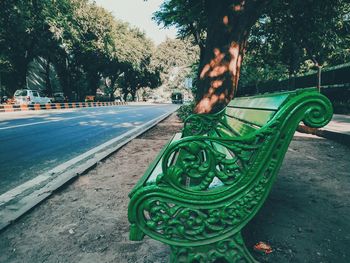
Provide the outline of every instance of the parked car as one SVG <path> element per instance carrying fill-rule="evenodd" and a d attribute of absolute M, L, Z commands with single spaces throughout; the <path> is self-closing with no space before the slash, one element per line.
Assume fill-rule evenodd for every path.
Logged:
<path fill-rule="evenodd" d="M 182 104 L 183 102 L 183 94 L 179 92 L 173 92 L 171 96 L 172 103 L 175 104 Z"/>
<path fill-rule="evenodd" d="M 9 100 L 7 96 L 2 96 L 1 99 L 1 104 L 5 104 L 8 103 L 8 99 Z"/>
<path fill-rule="evenodd" d="M 42 92 L 36 90 L 32 90 L 23 89 L 19 90 L 16 90 L 15 94 L 14 95 L 14 100 L 16 104 L 42 104 L 51 103 L 51 102 L 50 98 L 46 97 Z"/>
<path fill-rule="evenodd" d="M 85 98 L 85 102 L 94 102 L 95 101 L 95 97 L 97 97 L 92 95 L 87 95 Z"/>
<path fill-rule="evenodd" d="M 118 102 L 122 102 L 122 98 L 119 96 L 115 97 L 115 100 L 113 101 Z"/>
<path fill-rule="evenodd" d="M 62 103 L 67 102 L 67 100 L 64 95 L 64 93 L 60 92 L 56 92 L 58 93 L 54 93 L 52 98 L 52 102 L 57 103 Z"/>

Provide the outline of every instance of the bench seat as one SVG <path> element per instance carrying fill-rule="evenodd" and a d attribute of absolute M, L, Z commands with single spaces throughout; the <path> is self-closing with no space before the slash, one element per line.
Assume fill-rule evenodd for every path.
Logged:
<path fill-rule="evenodd" d="M 332 107 L 328 99 L 313 88 L 286 92 L 271 93 L 247 97 L 235 98 L 221 111 L 215 114 L 199 115 L 193 114 L 185 121 L 182 133 L 176 134 L 162 150 L 129 195 L 130 199 L 128 217 L 130 224 L 130 240 L 143 240 L 144 234 L 171 246 L 171 262 L 256 262 L 245 246 L 240 231 L 257 213 L 267 198 L 294 133 L 301 120 L 309 127 L 322 127 L 330 121 L 332 116 Z"/>

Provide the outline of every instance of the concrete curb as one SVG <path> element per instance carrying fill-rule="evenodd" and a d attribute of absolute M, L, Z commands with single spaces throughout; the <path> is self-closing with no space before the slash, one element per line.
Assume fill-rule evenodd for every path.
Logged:
<path fill-rule="evenodd" d="M 321 137 L 336 141 L 342 144 L 344 144 L 348 146 L 350 146 L 350 135 L 338 132 L 332 131 L 325 129 L 319 128 L 321 129 L 315 128 L 311 128 L 307 126 L 300 124 L 297 130 L 298 131 L 304 133 L 316 135 L 320 137 Z"/>
<path fill-rule="evenodd" d="M 127 105 L 127 103 L 125 102 L 79 102 L 75 103 L 59 103 L 37 104 L 31 104 L 27 105 L 25 104 L 17 105 L 19 104 L 10 105 L 12 104 L 6 105 L 0 105 L 0 113 L 3 112 L 25 111 L 32 110 L 41 110 L 62 109 L 69 109 L 76 108 L 95 107 L 110 106 L 121 105 Z"/>
<path fill-rule="evenodd" d="M 22 189 L 14 194 L 10 193 L 12 190 L 0 195 L 0 231 L 4 229 L 18 218 L 39 204 L 54 193 L 58 189 L 70 181 L 83 174 L 94 166 L 99 162 L 108 157 L 133 139 L 147 131 L 172 114 L 177 109 L 175 109 L 158 117 L 115 138 L 89 151 L 81 158 L 77 157 L 59 166 L 59 169 L 55 168 L 34 178 L 35 183 L 28 187 L 23 188 L 21 185 L 15 188 Z"/>

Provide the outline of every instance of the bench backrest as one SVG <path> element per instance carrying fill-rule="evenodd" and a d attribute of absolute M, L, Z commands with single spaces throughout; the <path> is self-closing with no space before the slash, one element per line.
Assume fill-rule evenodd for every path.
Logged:
<path fill-rule="evenodd" d="M 212 132 L 211 136 L 226 137 L 244 136 L 253 132 L 265 125 L 269 122 L 280 108 L 287 102 L 289 97 L 293 95 L 294 92 L 281 92 L 283 93 L 266 94 L 249 97 L 244 97 L 236 98 L 230 102 L 224 110 L 221 118 L 222 118 L 215 130 L 216 134 Z"/>
<path fill-rule="evenodd" d="M 271 93 L 256 96 L 236 98 L 230 102 L 226 108 L 219 113 L 204 115 L 192 115 L 186 120 L 183 132 L 183 140 L 175 146 L 179 151 L 178 166 L 186 172 L 189 161 L 200 160 L 204 163 L 202 169 L 192 169 L 189 173 L 194 173 L 193 177 L 198 177 L 198 174 L 205 176 L 209 174 L 209 179 L 204 180 L 204 184 L 211 181 L 216 184 L 214 188 L 212 184 L 204 186 L 200 189 L 214 189 L 218 185 L 226 185 L 228 190 L 235 185 L 241 187 L 251 180 L 251 176 L 256 176 L 266 170 L 271 174 L 270 179 L 277 173 L 269 171 L 277 171 L 283 159 L 289 144 L 300 121 L 304 122 L 307 126 L 316 128 L 325 126 L 332 118 L 332 107 L 328 99 L 313 88 L 285 92 Z M 197 181 L 191 178 L 191 184 L 187 178 L 185 187 L 196 189 Z M 221 182 L 216 183 L 212 178 L 212 174 L 219 174 Z M 166 159 L 163 163 L 163 172 L 168 165 Z M 207 169 L 210 165 L 214 167 L 210 175 Z M 211 165 L 216 162 L 221 165 Z M 231 176 L 233 181 L 227 180 Z"/>

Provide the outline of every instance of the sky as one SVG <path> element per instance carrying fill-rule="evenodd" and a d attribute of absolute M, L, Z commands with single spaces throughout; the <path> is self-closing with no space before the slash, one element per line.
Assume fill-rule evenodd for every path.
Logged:
<path fill-rule="evenodd" d="M 145 31 L 147 36 L 153 40 L 157 44 L 163 42 L 167 37 L 171 38 L 175 38 L 176 34 L 176 30 L 174 28 L 170 29 L 164 29 L 160 26 L 158 26 L 156 22 L 152 20 L 152 16 L 153 12 L 157 11 L 163 0 L 149 0 L 145 2 L 144 0 L 95 0 L 96 4 L 103 7 L 109 11 L 117 18 L 130 23 L 130 24 L 139 28 Z"/>

